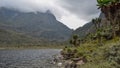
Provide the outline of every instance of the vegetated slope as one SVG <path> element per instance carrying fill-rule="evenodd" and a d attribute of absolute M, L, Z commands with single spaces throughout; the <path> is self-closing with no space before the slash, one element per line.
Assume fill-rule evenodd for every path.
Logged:
<path fill-rule="evenodd" d="M 38 40 L 33 38 L 20 33 L 17 33 L 13 31 L 9 30 L 0 29 L 0 46 L 7 45 L 17 45 L 15 46 L 20 45 L 26 45 L 26 44 L 28 45 L 37 44 L 41 42 L 39 41 Z"/>
<path fill-rule="evenodd" d="M 92 29 L 94 26 L 92 22 L 85 24 L 84 26 L 77 29 L 73 32 L 73 34 L 77 34 L 78 35 L 82 38 L 83 38 L 89 33 L 93 31 L 93 29 Z"/>
<path fill-rule="evenodd" d="M 120 68 L 120 1 L 118 0 L 97 0 L 99 8 L 100 8 L 102 13 L 104 13 L 104 16 L 99 16 L 102 18 L 96 18 L 92 20 L 94 23 L 94 25 L 98 28 L 93 28 L 97 30 L 95 32 L 88 35 L 83 39 L 81 40 L 78 39 L 80 38 L 76 35 L 75 34 L 71 40 L 74 41 L 72 42 L 70 42 L 70 43 L 75 46 L 69 46 L 64 48 L 62 52 L 61 53 L 64 57 L 65 59 L 69 60 L 73 59 L 71 60 L 75 63 L 73 64 L 78 64 L 79 66 L 79 68 Z M 76 46 L 76 43 L 79 42 L 79 45 Z M 82 60 L 82 64 L 80 63 Z M 75 41 L 75 43 L 72 43 L 74 42 Z M 97 22 L 97 26 L 96 24 Z"/>
<path fill-rule="evenodd" d="M 41 40 L 42 39 L 49 41 L 58 41 L 60 42 L 68 40 L 71 35 L 72 31 L 71 29 L 70 29 L 66 26 L 60 22 L 56 20 L 55 16 L 49 11 L 45 12 L 46 13 L 36 12 L 37 13 L 29 12 L 21 12 L 16 10 L 4 8 L 0 8 L 0 24 L 1 22 L 0 28 L 7 30 L 5 29 L 7 29 L 17 32 L 22 33 Z"/>
<path fill-rule="evenodd" d="M 95 28 L 93 27 L 95 27 L 93 23 L 91 22 L 90 22 L 86 24 L 82 27 L 80 27 L 73 32 L 73 34 L 76 34 L 80 36 L 80 38 L 83 38 L 90 33 L 91 33 L 95 32 Z M 102 18 L 104 18 L 104 14 L 102 12 L 99 17 L 100 18 L 104 19 Z"/>

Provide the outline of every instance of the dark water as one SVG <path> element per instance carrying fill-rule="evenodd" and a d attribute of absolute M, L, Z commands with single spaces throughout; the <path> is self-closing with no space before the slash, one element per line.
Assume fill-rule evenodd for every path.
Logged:
<path fill-rule="evenodd" d="M 54 65 L 50 63 L 53 58 L 53 55 L 59 54 L 60 50 L 54 49 L 42 49 L 38 50 L 0 50 L 0 68 L 57 68 L 56 65 Z"/>

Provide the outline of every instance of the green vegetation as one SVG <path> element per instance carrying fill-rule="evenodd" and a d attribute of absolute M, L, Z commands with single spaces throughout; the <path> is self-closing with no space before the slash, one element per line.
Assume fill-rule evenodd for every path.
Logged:
<path fill-rule="evenodd" d="M 39 48 L 61 48 L 65 45 L 63 44 L 67 44 L 68 43 L 54 42 L 56 41 L 50 42 L 46 41 L 37 39 L 28 35 L 27 36 L 24 34 L 9 30 L 0 29 L 0 49 L 9 49 L 22 48 L 22 49 L 25 48 L 36 48 L 34 49 Z"/>
<path fill-rule="evenodd" d="M 120 53 L 120 45 L 119 41 L 120 43 L 120 38 L 118 37 L 115 38 L 111 40 L 102 40 L 103 46 L 99 46 L 98 43 L 98 42 L 99 41 L 95 40 L 88 42 L 88 41 L 85 43 L 81 44 L 81 46 L 77 47 L 71 46 L 70 48 L 69 46 L 63 49 L 63 51 L 61 53 L 65 59 L 66 60 L 72 59 L 71 60 L 74 58 L 82 58 L 80 59 L 84 60 L 83 58 L 87 59 L 86 60 L 84 65 L 80 65 L 80 67 L 85 68 L 119 68 L 120 62 L 119 64 L 120 58 L 119 59 Z"/>
<path fill-rule="evenodd" d="M 80 41 L 80 44 L 76 46 L 74 45 L 76 44 L 71 41 L 70 44 L 72 44 L 75 46 L 69 46 L 64 48 L 62 52 L 61 50 L 61 53 L 63 56 L 65 60 L 73 60 L 75 58 L 80 58 L 79 62 L 81 60 L 86 64 L 82 64 L 78 66 L 81 68 L 120 68 L 120 1 L 118 0 L 97 0 L 99 8 L 100 8 L 102 13 L 104 13 L 105 17 L 105 18 L 101 19 L 103 18 L 96 18 L 92 20 L 92 22 L 94 25 L 95 30 L 84 37 L 84 42 Z M 74 38 L 74 35 L 73 38 L 76 42 L 77 41 L 76 39 L 80 38 L 76 35 L 77 37 Z"/>
<path fill-rule="evenodd" d="M 99 8 L 100 8 L 102 13 L 104 13 L 105 16 L 108 21 L 107 20 L 107 24 L 109 20 L 110 24 L 109 22 L 110 25 L 107 26 L 110 26 L 112 28 L 112 32 L 113 36 L 116 36 L 116 32 L 119 31 L 120 31 L 120 25 L 119 27 L 120 23 L 120 19 L 119 21 L 120 16 L 119 12 L 120 14 L 119 9 L 120 11 L 120 2 L 119 4 L 120 0 L 97 0 Z"/>
<path fill-rule="evenodd" d="M 74 45 L 76 47 L 80 45 L 80 40 L 78 35 L 73 35 L 73 37 L 70 41 L 70 44 Z"/>

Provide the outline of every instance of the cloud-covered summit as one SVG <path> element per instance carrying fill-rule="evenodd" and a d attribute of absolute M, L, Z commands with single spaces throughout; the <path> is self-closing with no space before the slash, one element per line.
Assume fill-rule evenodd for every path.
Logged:
<path fill-rule="evenodd" d="M 84 25 L 86 23 L 92 19 L 93 18 L 97 16 L 98 16 L 99 12 L 99 10 L 97 8 L 96 4 L 96 0 L 0 0 L 0 7 L 3 7 L 10 8 L 24 12 L 37 12 L 35 11 L 39 12 L 37 11 L 42 12 L 47 12 L 45 11 L 49 10 L 56 16 L 58 20 L 62 22 L 69 27 L 74 29 L 79 27 L 80 26 Z"/>

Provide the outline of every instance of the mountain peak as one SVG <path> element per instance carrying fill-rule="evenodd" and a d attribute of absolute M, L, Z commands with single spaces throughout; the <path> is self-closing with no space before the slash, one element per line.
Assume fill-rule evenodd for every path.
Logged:
<path fill-rule="evenodd" d="M 1 20 L 0 25 L 1 23 L 0 28 L 1 28 L 5 29 L 10 30 L 21 33 L 34 37 L 34 38 L 45 39 L 52 41 L 54 40 L 59 41 L 63 41 L 67 40 L 70 36 L 72 32 L 73 31 L 66 26 L 60 22 L 56 20 L 55 16 L 52 14 L 50 10 L 46 11 L 45 13 L 37 12 L 38 13 L 31 12 L 27 13 L 16 11 L 15 11 L 11 9 L 10 10 L 6 8 L 2 8 L 1 10 L 0 8 L 0 22 Z M 5 26 L 2 26 L 3 25 Z"/>
<path fill-rule="evenodd" d="M 53 13 L 49 10 L 48 9 L 45 13 L 51 14 Z"/>

